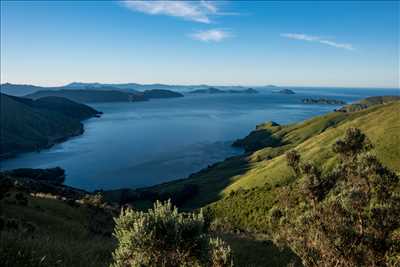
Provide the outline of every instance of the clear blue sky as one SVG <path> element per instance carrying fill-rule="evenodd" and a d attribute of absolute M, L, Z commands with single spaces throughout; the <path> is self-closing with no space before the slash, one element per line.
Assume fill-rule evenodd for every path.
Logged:
<path fill-rule="evenodd" d="M 194 2 L 92 1 L 43 2 L 35 1 L 1 1 L 1 82 L 28 83 L 43 85 L 59 85 L 74 81 L 93 82 L 122 82 L 188 84 L 222 84 L 263 85 L 269 84 L 301 86 L 388 87 L 399 87 L 399 2 L 313 2 L 233 1 L 198 1 Z"/>

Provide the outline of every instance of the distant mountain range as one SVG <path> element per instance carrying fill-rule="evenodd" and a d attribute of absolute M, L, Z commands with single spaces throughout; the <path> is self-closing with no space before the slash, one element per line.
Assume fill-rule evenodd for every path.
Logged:
<path fill-rule="evenodd" d="M 0 158 L 13 156 L 18 153 L 38 150 L 49 147 L 70 137 L 82 134 L 83 130 L 82 120 L 92 117 L 97 116 L 102 113 L 88 106 L 74 102 L 65 98 L 55 97 L 46 97 L 35 100 L 0 94 L 0 101 L 1 105 L 0 120 L 1 129 L 0 136 Z"/>
<path fill-rule="evenodd" d="M 16 96 L 22 96 L 35 93 L 36 92 L 44 90 L 46 91 L 51 90 L 69 90 L 112 91 L 133 92 L 138 91 L 142 92 L 148 90 L 168 90 L 182 92 L 188 92 L 198 90 L 206 90 L 213 87 L 208 85 L 177 85 L 155 84 L 122 83 L 118 84 L 104 83 L 90 83 L 74 82 L 63 86 L 47 87 L 31 85 L 21 84 L 17 84 L 5 83 L 0 85 L 0 92 L 6 94 Z M 240 86 L 218 86 L 218 90 L 231 91 L 241 91 L 246 90 L 246 87 Z M 267 85 L 262 88 L 277 88 L 277 86 L 271 85 Z"/>

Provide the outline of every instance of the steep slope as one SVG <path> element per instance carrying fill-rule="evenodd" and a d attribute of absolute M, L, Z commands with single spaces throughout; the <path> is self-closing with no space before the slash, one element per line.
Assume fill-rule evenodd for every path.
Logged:
<path fill-rule="evenodd" d="M 98 115 L 99 112 L 85 105 L 76 103 L 64 98 L 51 97 L 35 100 L 9 96 L 4 94 L 0 94 L 1 107 L 0 122 L 0 146 L 0 157 L 8 157 L 21 152 L 32 151 L 48 147 L 69 137 L 81 134 L 83 131 L 83 126 L 80 121 Z"/>

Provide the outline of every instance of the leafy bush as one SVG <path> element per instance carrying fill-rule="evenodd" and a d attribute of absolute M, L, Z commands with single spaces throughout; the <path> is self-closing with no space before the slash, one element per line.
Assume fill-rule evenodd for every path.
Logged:
<path fill-rule="evenodd" d="M 173 207 L 170 201 L 163 203 L 158 201 L 154 204 L 154 208 L 146 212 L 135 211 L 131 209 L 123 210 L 119 218 L 115 219 L 116 225 L 114 234 L 120 244 L 113 254 L 114 262 L 112 266 L 116 267 L 127 266 L 209 266 L 219 267 L 232 266 L 232 255 L 229 246 L 219 239 L 212 239 L 207 235 L 205 219 L 202 212 L 198 213 L 179 213 L 176 207 Z"/>
<path fill-rule="evenodd" d="M 367 137 L 359 129 L 349 128 L 343 139 L 336 142 L 333 147 L 334 152 L 339 154 L 340 162 L 331 172 L 324 174 L 312 163 L 303 163 L 299 160 L 292 161 L 296 152 L 292 152 L 288 157 L 289 164 L 295 173 L 299 172 L 302 179 L 300 187 L 293 191 L 289 190 L 281 195 L 281 201 L 275 208 L 270 210 L 270 216 L 275 240 L 288 246 L 300 256 L 306 266 L 397 266 L 400 261 L 400 241 L 399 237 L 400 227 L 400 188 L 399 177 L 380 163 L 375 156 L 367 151 L 372 147 Z"/>

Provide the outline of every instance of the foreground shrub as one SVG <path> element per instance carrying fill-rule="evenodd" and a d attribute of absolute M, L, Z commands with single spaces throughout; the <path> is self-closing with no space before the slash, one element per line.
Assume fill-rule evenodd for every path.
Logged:
<path fill-rule="evenodd" d="M 232 266 L 232 257 L 230 248 L 222 240 L 209 238 L 204 217 L 202 213 L 179 213 L 176 207 L 173 207 L 170 201 L 163 203 L 157 201 L 152 209 L 146 212 L 135 211 L 131 209 L 123 210 L 119 218 L 115 219 L 116 225 L 114 234 L 119 243 L 118 247 L 113 254 L 114 262 L 112 266 L 116 267 L 151 266 L 210 266 L 219 267 Z"/>
<path fill-rule="evenodd" d="M 301 185 L 296 192 L 288 191 L 282 198 L 281 204 L 270 211 L 271 223 L 274 227 L 275 239 L 288 245 L 300 256 L 306 266 L 399 266 L 400 258 L 400 240 L 399 236 L 400 228 L 400 188 L 399 177 L 381 164 L 375 156 L 367 152 L 372 147 L 367 138 L 360 130 L 352 128 L 346 132 L 345 137 L 334 144 L 333 149 L 338 155 L 341 162 L 330 172 L 322 174 L 318 167 L 310 163 L 303 163 L 295 157 L 296 151 L 289 154 L 288 159 L 293 171 L 301 176 Z"/>

